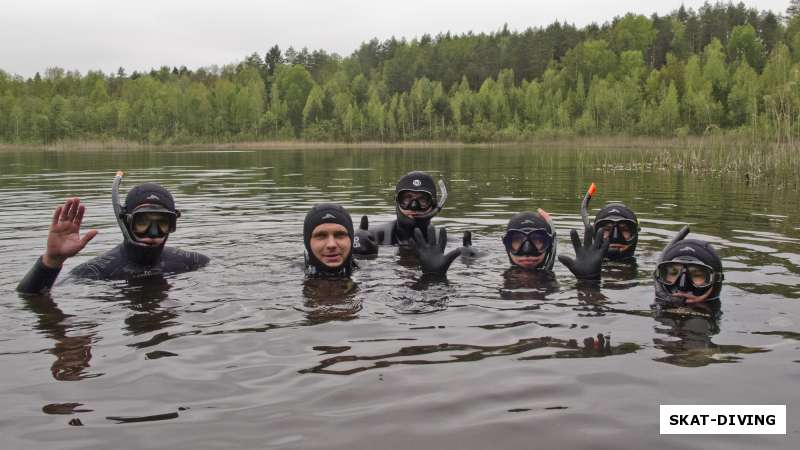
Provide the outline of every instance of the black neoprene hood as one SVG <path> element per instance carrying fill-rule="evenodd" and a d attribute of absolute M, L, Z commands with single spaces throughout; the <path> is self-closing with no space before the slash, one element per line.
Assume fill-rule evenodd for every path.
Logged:
<path fill-rule="evenodd" d="M 303 238 L 305 250 L 306 272 L 310 275 L 339 276 L 349 276 L 353 268 L 353 256 L 352 245 L 354 234 L 354 229 L 351 217 L 348 211 L 340 205 L 331 203 L 322 203 L 314 206 L 307 214 L 304 221 L 303 230 Z M 340 224 L 345 227 L 351 242 L 351 247 L 347 257 L 340 267 L 330 268 L 317 259 L 310 247 L 310 241 L 313 231 L 320 225 L 326 223 Z"/>
<path fill-rule="evenodd" d="M 137 207 L 144 204 L 160 205 L 170 211 L 176 211 L 173 196 L 164 187 L 156 183 L 143 183 L 132 188 L 127 194 L 125 202 L 125 208 L 129 214 Z"/>
<path fill-rule="evenodd" d="M 432 176 L 424 172 L 418 171 L 412 171 L 400 178 L 395 189 L 395 196 L 403 191 L 412 191 L 429 193 L 434 203 L 437 201 L 437 194 L 436 185 Z"/>

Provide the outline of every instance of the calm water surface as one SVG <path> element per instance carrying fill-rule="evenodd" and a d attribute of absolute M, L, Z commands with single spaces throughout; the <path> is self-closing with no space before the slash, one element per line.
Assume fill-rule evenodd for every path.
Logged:
<path fill-rule="evenodd" d="M 285 448 L 797 448 L 800 429 L 797 386 L 800 381 L 800 203 L 797 194 L 718 177 L 630 171 L 612 155 L 600 158 L 576 151 L 505 149 L 114 152 L 0 152 L 0 245 L 3 261 L 0 277 L 0 430 L 4 448 Z M 213 259 L 207 268 L 144 285 L 121 282 L 63 283 L 48 298 L 26 300 L 13 289 L 43 249 L 51 211 L 67 196 L 79 195 L 88 207 L 84 226 L 98 228 L 100 234 L 64 271 L 109 249 L 121 240 L 110 205 L 110 186 L 115 169 L 127 170 L 123 191 L 141 181 L 158 181 L 172 190 L 184 214 L 169 244 L 205 253 Z M 448 182 L 450 200 L 435 222 L 450 231 L 450 248 L 459 244 L 462 230 L 472 230 L 483 258 L 453 263 L 446 282 L 421 279 L 413 256 L 385 246 L 377 259 L 364 260 L 352 283 L 304 283 L 301 235 L 303 215 L 314 202 L 337 201 L 376 224 L 393 219 L 393 183 L 413 168 L 441 174 Z M 579 286 L 569 272 L 557 262 L 555 284 L 510 275 L 500 237 L 511 214 L 543 207 L 555 216 L 560 252 L 572 254 L 568 229 L 579 226 L 579 199 L 591 180 L 599 184 L 595 210 L 605 201 L 624 201 L 638 213 L 643 226 L 636 267 L 609 267 L 598 291 Z M 718 321 L 657 319 L 650 312 L 653 267 L 662 247 L 687 222 L 694 236 L 711 241 L 724 259 L 723 317 Z M 658 436 L 658 404 L 788 404 L 788 436 Z M 586 348 L 585 340 L 600 334 L 611 340 L 608 349 Z"/>

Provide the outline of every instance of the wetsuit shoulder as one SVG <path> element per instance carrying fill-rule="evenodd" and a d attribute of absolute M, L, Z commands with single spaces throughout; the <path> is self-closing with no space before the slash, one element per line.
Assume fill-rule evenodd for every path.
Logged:
<path fill-rule="evenodd" d="M 187 251 L 171 247 L 165 247 L 161 257 L 161 268 L 164 273 L 177 273 L 196 270 L 205 266 L 210 262 L 210 258 L 200 253 L 191 251 Z"/>

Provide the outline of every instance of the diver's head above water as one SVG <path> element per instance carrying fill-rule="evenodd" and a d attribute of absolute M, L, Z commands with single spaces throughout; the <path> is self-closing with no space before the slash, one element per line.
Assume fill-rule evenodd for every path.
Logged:
<path fill-rule="evenodd" d="M 709 243 L 704 241 L 693 239 L 681 239 L 679 234 L 679 239 L 673 241 L 664 251 L 654 273 L 656 303 L 669 306 L 678 306 L 695 304 L 719 300 L 723 277 L 722 261 Z"/>
<path fill-rule="evenodd" d="M 446 199 L 446 189 L 442 194 L 441 202 L 438 202 L 436 184 L 429 174 L 418 171 L 412 171 L 400 178 L 395 189 L 395 198 L 397 221 L 399 226 L 410 234 L 414 228 L 426 230 L 431 218 L 441 210 Z M 443 189 L 444 184 L 440 181 L 440 185 Z"/>
<path fill-rule="evenodd" d="M 552 270 L 556 255 L 556 236 L 555 231 L 550 221 L 540 213 L 524 212 L 515 215 L 510 219 L 503 240 L 510 262 L 514 265 L 527 270 Z"/>
<path fill-rule="evenodd" d="M 123 215 L 124 220 L 133 239 L 138 243 L 151 246 L 158 246 L 164 244 L 169 234 L 175 231 L 177 220 L 180 216 L 180 212 L 176 209 L 172 195 L 163 187 L 155 183 L 145 183 L 136 186 L 129 191 L 126 197 Z"/>
<path fill-rule="evenodd" d="M 181 212 L 176 209 L 174 199 L 170 192 L 161 185 L 154 183 L 145 183 L 135 186 L 127 193 L 124 205 L 118 205 L 118 190 L 121 179 L 121 173 L 115 179 L 113 191 L 113 199 L 118 221 L 124 237 L 126 251 L 136 261 L 142 264 L 153 264 L 159 259 L 170 233 L 176 230 L 177 219 L 181 216 Z"/>
<path fill-rule="evenodd" d="M 632 210 L 622 203 L 607 203 L 597 214 L 594 221 L 595 230 L 603 229 L 603 238 L 609 241 L 609 247 L 606 258 L 610 260 L 619 260 L 633 257 L 638 239 L 638 235 L 640 228 L 638 219 Z"/>
<path fill-rule="evenodd" d="M 307 214 L 305 218 L 303 231 L 305 251 L 306 273 L 311 276 L 323 276 L 346 277 L 351 275 L 353 267 L 352 248 L 354 229 L 351 217 L 347 210 L 339 205 L 330 203 L 322 203 L 314 206 Z"/>

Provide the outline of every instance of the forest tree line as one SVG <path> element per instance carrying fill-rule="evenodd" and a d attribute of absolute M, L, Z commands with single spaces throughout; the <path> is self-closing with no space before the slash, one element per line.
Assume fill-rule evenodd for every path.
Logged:
<path fill-rule="evenodd" d="M 392 38 L 365 42 L 348 57 L 317 51 L 271 48 L 262 55 L 255 52 L 237 64 L 196 69 L 162 67 L 143 73 L 89 71 L 86 75 L 53 67 L 26 79 L 0 70 L 0 143 L 51 142 L 64 139 L 121 139 L 152 143 L 190 143 L 301 139 L 323 141 L 457 140 L 467 142 L 524 140 L 543 136 L 600 135 L 686 136 L 719 131 L 742 133 L 761 139 L 791 141 L 800 134 L 800 12 L 794 0 L 786 17 L 732 3 L 706 4 L 696 11 L 682 7 L 666 16 L 628 14 L 601 25 L 592 24 L 580 29 L 563 22 L 517 32 L 504 28 L 494 33 L 424 36 L 410 40 Z"/>

